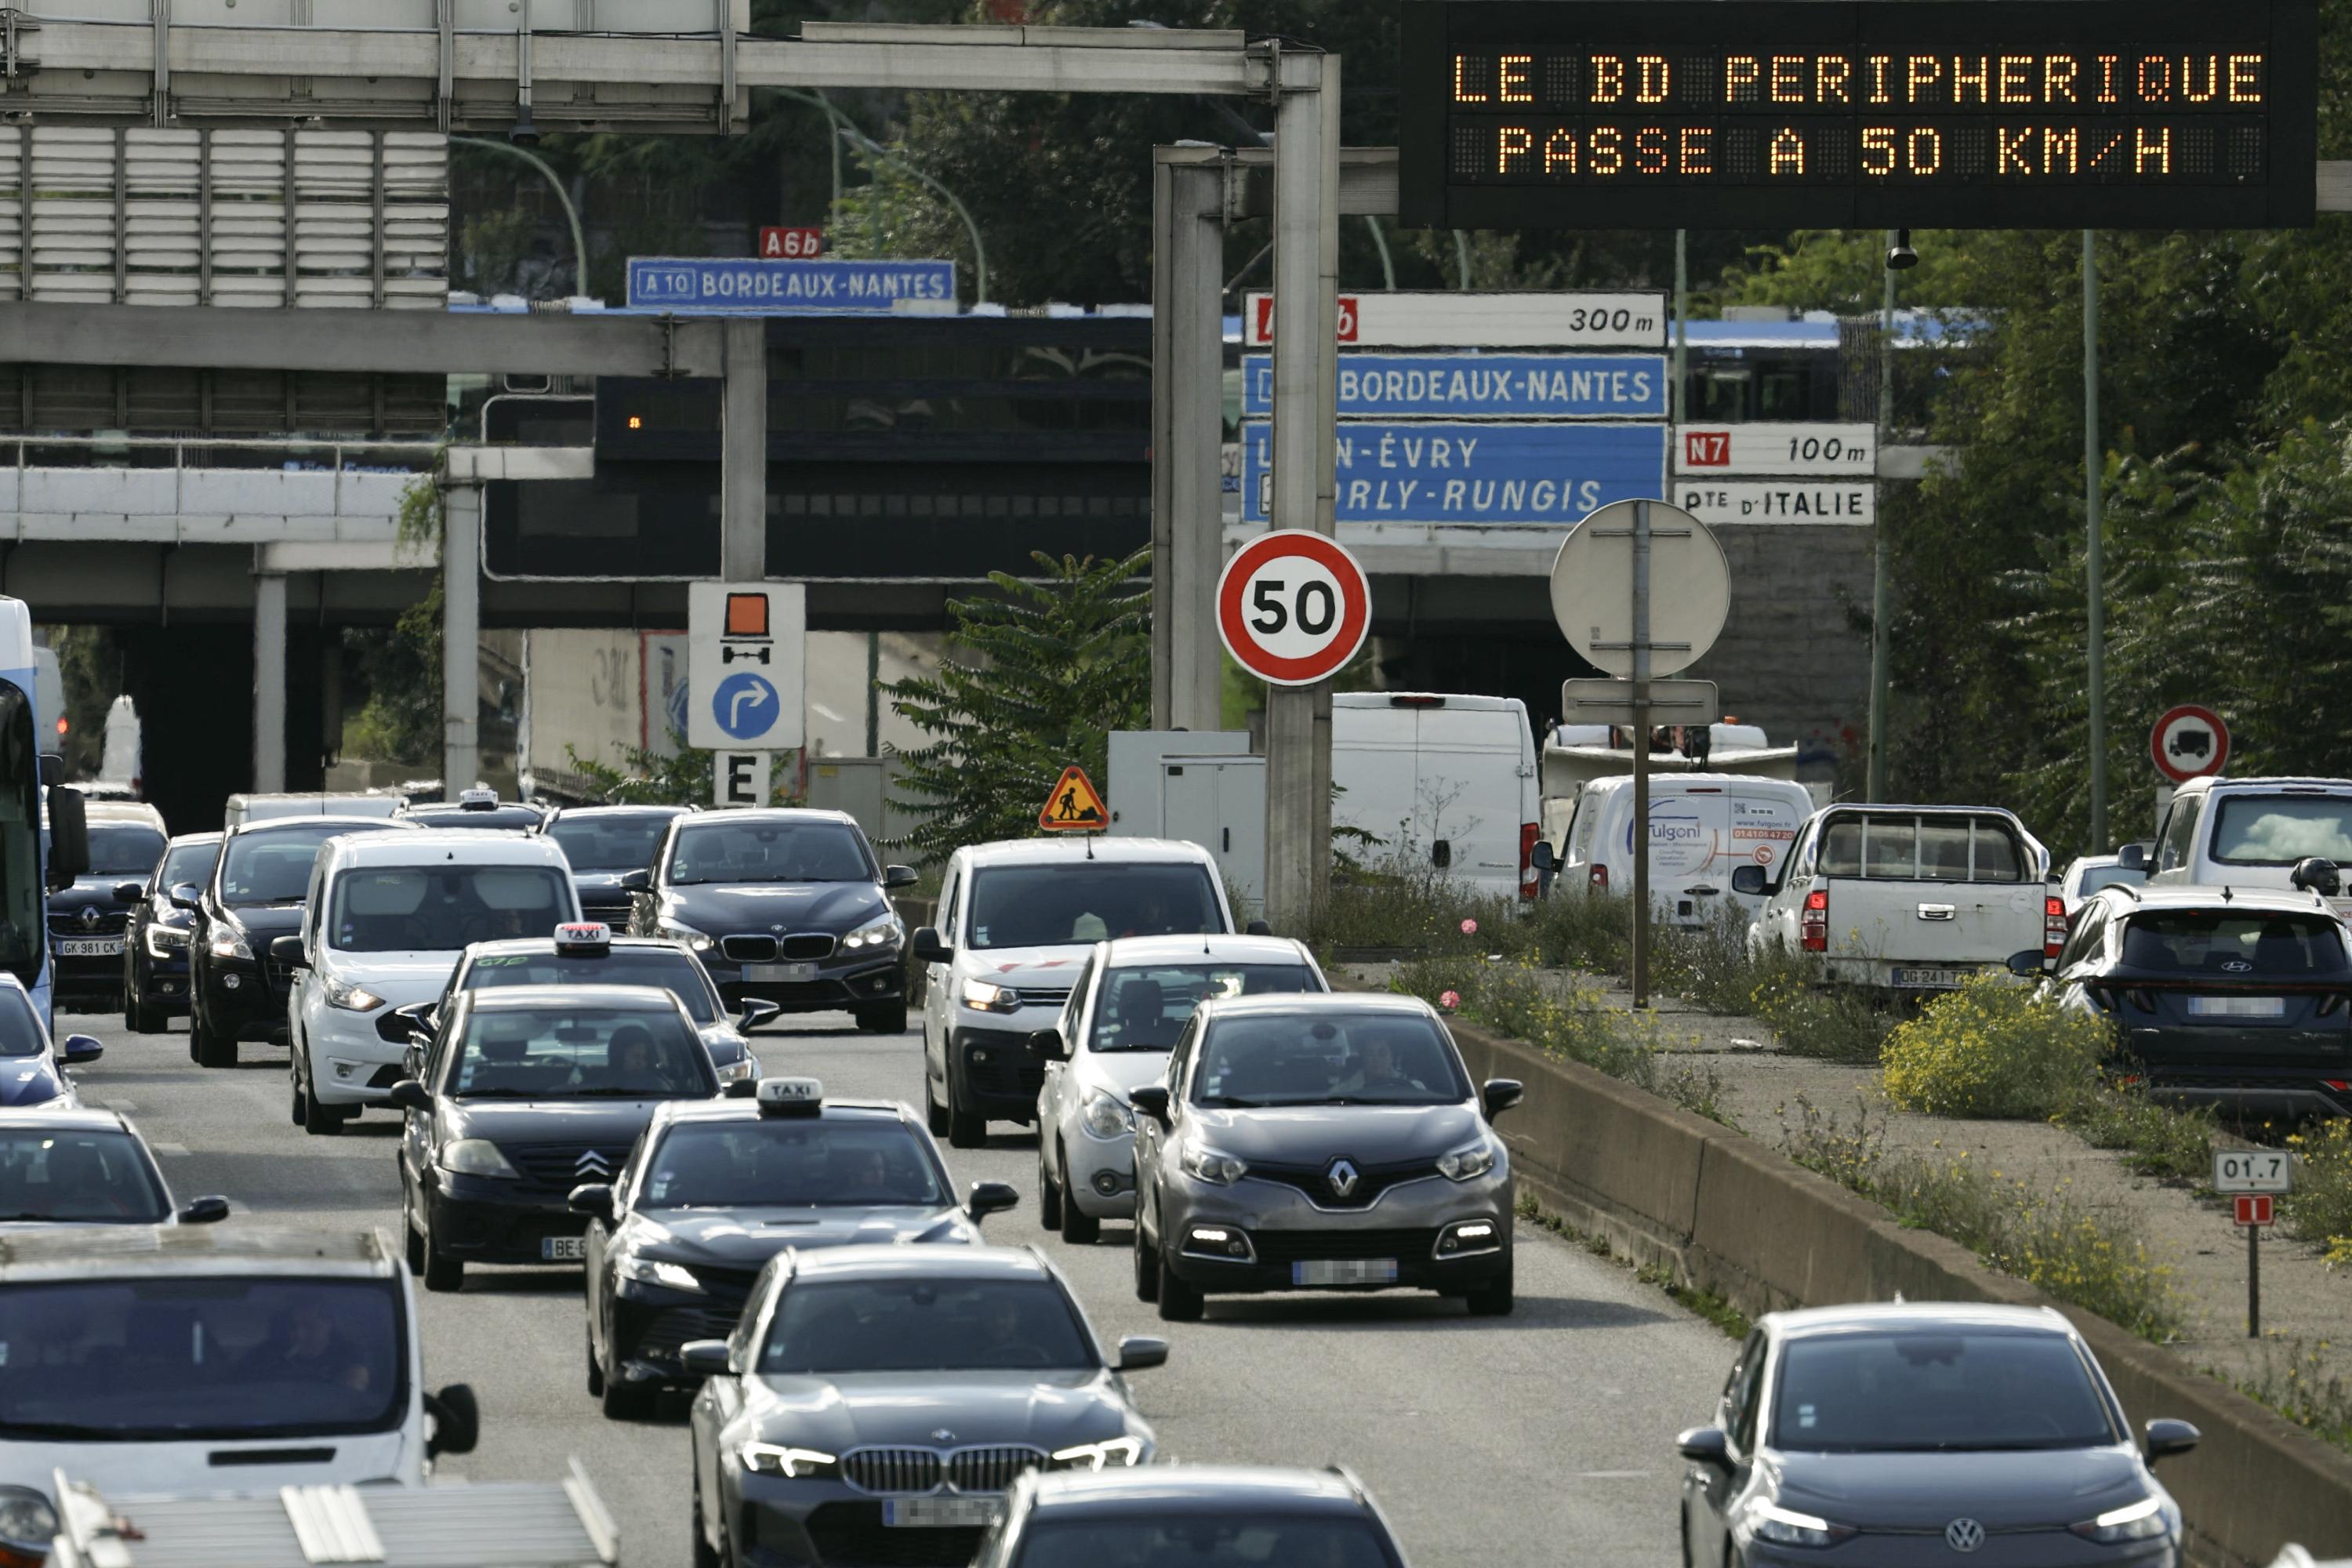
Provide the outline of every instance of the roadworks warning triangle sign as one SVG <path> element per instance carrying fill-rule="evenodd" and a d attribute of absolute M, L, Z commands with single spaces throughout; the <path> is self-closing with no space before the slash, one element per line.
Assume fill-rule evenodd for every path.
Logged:
<path fill-rule="evenodd" d="M 1038 817 L 1040 827 L 1050 832 L 1086 831 L 1106 831 L 1110 817 L 1104 799 L 1081 767 L 1073 765 L 1066 767 L 1052 789 Z"/>

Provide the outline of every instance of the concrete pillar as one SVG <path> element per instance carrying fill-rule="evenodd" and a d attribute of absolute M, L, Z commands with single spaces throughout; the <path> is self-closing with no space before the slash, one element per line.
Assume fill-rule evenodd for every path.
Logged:
<path fill-rule="evenodd" d="M 443 490 L 444 534 L 442 563 L 444 576 L 444 721 L 443 778 L 448 797 L 475 784 L 480 773 L 478 723 L 480 601 L 480 542 L 483 492 L 478 483 L 453 484 Z"/>
<path fill-rule="evenodd" d="M 1275 159 L 1272 488 L 1272 526 L 1335 532 L 1336 364 L 1340 60 L 1325 55 L 1318 90 L 1287 92 L 1277 106 Z M 1266 917 L 1278 931 L 1296 932 L 1309 921 L 1328 885 L 1330 862 L 1330 682 L 1302 688 L 1268 688 L 1266 716 Z"/>
<path fill-rule="evenodd" d="M 1198 163 L 1190 149 L 1162 148 L 1155 150 L 1153 305 L 1153 728 L 1212 731 L 1221 726 L 1223 664 L 1215 617 L 1215 586 L 1224 561 L 1221 482 L 1222 409 L 1222 212 L 1226 167 Z"/>
<path fill-rule="evenodd" d="M 762 319 L 723 321 L 722 352 L 724 373 L 722 402 L 721 578 L 729 582 L 759 582 L 768 575 L 766 540 L 767 406 L 766 328 Z"/>
<path fill-rule="evenodd" d="M 257 572 L 254 576 L 254 631 L 253 789 L 259 792 L 281 792 L 286 786 L 288 696 L 288 580 L 282 573 Z"/>

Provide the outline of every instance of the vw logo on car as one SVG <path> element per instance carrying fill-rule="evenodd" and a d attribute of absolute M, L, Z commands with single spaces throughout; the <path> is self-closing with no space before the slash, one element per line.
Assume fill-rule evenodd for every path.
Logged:
<path fill-rule="evenodd" d="M 1985 1530 L 1979 1521 L 1969 1518 L 1959 1518 L 1949 1521 L 1943 1533 L 1948 1545 L 1956 1552 L 1965 1553 L 1973 1552 L 1982 1545 L 1985 1538 Z"/>

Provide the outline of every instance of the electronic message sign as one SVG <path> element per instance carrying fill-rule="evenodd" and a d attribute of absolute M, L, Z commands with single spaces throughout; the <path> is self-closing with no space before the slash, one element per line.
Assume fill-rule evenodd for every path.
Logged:
<path fill-rule="evenodd" d="M 2184 227 L 2305 226 L 2315 220 L 2317 22 L 2313 0 L 2124 3 L 2098 0 L 1406 0 L 1402 63 L 1400 216 L 1407 225 L 1481 228 L 1719 226 Z"/>

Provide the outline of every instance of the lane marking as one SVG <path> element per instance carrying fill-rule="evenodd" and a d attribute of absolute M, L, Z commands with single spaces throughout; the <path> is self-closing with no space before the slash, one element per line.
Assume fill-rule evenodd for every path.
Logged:
<path fill-rule="evenodd" d="M 169 1157 L 189 1157 L 190 1150 L 184 1144 L 172 1142 L 154 1142 L 149 1145 L 156 1153 Z"/>
<path fill-rule="evenodd" d="M 1579 1479 L 1645 1479 L 1654 1473 L 1646 1470 L 1594 1470 L 1579 1472 Z"/>

